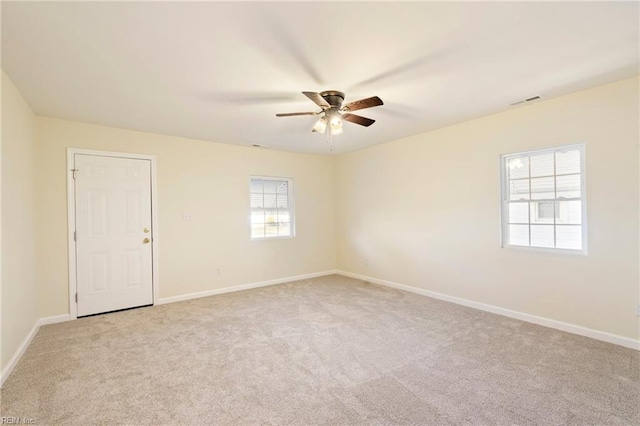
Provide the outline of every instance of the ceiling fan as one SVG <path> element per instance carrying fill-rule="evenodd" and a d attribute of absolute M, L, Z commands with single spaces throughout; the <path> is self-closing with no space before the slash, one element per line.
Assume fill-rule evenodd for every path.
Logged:
<path fill-rule="evenodd" d="M 318 93 L 314 92 L 301 92 L 321 108 L 321 111 L 315 112 L 280 113 L 275 116 L 280 117 L 310 115 L 321 115 L 313 127 L 312 132 L 327 133 L 327 135 L 336 135 L 343 132 L 342 125 L 344 120 L 367 127 L 373 124 L 375 120 L 350 113 L 353 111 L 383 105 L 383 101 L 376 96 L 352 102 L 342 105 L 345 97 L 345 93 L 338 91 L 331 90 Z"/>

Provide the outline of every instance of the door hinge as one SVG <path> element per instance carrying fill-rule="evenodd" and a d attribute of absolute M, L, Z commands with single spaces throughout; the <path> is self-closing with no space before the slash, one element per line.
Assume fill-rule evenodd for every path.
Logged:
<path fill-rule="evenodd" d="M 78 169 L 71 169 L 72 173 L 72 177 L 75 181 L 77 177 L 76 175 L 76 172 L 78 172 Z"/>
<path fill-rule="evenodd" d="M 78 293 L 75 293 L 75 301 L 77 304 L 78 300 Z"/>

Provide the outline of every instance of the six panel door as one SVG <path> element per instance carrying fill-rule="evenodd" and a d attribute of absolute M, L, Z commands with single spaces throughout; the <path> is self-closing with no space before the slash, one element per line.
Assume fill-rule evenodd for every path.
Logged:
<path fill-rule="evenodd" d="M 75 183 L 77 284 L 77 304 L 78 316 L 82 316 L 153 304 L 151 224 L 151 160 L 122 158 L 74 154 Z"/>

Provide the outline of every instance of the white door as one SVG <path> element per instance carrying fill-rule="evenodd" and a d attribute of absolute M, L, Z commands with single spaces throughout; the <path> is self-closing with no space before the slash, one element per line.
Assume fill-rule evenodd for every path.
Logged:
<path fill-rule="evenodd" d="M 151 160 L 74 154 L 75 186 L 77 314 L 82 316 L 153 304 L 151 224 Z"/>

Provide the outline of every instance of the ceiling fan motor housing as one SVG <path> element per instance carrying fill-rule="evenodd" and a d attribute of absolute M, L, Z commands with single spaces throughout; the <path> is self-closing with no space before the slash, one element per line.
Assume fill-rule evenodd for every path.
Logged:
<path fill-rule="evenodd" d="M 339 110 L 344 100 L 345 96 L 343 92 L 332 90 L 324 91 L 319 93 L 321 97 L 327 101 L 332 107 Z"/>

